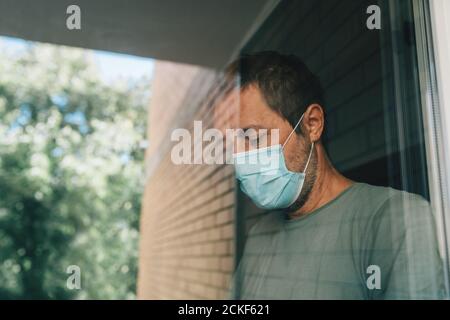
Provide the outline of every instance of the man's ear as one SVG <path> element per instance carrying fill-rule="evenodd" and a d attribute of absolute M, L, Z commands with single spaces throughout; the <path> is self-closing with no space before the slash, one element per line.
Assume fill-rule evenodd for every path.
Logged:
<path fill-rule="evenodd" d="M 320 140 L 324 129 L 325 122 L 323 108 L 318 104 L 311 104 L 305 112 L 304 119 L 304 124 L 306 132 L 312 142 L 316 142 Z"/>

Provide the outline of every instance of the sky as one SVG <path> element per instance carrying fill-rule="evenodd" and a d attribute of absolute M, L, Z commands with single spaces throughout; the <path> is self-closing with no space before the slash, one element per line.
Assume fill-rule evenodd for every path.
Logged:
<path fill-rule="evenodd" d="M 101 78 L 105 81 L 110 82 L 123 77 L 131 79 L 137 79 L 143 76 L 151 77 L 153 72 L 154 60 L 149 58 L 145 58 L 129 55 L 96 50 L 91 50 L 93 56 L 94 62 L 99 70 Z M 13 51 L 19 51 L 24 49 L 29 42 L 18 38 L 6 37 L 0 37 L 0 49 L 5 49 Z"/>

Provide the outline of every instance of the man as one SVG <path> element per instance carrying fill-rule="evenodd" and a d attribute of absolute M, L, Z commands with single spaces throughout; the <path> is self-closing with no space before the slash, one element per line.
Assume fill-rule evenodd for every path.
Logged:
<path fill-rule="evenodd" d="M 239 102 L 239 129 L 268 130 L 279 129 L 279 143 L 270 144 L 265 148 L 251 148 L 252 143 L 246 142 L 245 149 L 235 154 L 236 175 L 240 182 L 241 188 L 258 206 L 269 210 L 251 229 L 239 267 L 235 275 L 235 287 L 241 299 L 435 299 L 444 297 L 443 273 L 430 206 L 422 197 L 390 188 L 373 186 L 349 180 L 336 170 L 328 158 L 321 140 L 326 127 L 322 87 L 318 80 L 297 57 L 273 52 L 263 52 L 241 57 L 227 68 L 228 78 L 238 82 Z M 279 164 L 267 171 L 261 161 L 268 160 L 269 164 L 275 157 Z M 246 160 L 257 161 L 250 164 Z"/>

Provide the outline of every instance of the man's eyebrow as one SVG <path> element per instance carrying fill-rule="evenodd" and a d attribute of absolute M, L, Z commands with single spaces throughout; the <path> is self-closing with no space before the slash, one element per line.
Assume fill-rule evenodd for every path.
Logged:
<path fill-rule="evenodd" d="M 262 136 L 267 136 L 267 131 L 269 131 L 270 130 L 259 125 L 253 125 L 255 126 L 251 126 L 243 128 L 242 127 L 242 132 L 243 132 L 246 138 L 250 138 L 248 134 L 248 130 L 253 129 L 257 135 L 258 137 L 258 139 L 264 137 Z"/>
<path fill-rule="evenodd" d="M 251 124 L 249 125 L 244 128 L 241 129 L 244 131 L 244 132 L 250 129 L 267 129 L 268 131 L 268 128 L 263 127 L 259 125 L 253 124 Z"/>

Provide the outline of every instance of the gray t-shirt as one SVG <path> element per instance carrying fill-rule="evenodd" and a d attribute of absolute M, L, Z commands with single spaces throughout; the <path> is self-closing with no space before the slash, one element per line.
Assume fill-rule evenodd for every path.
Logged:
<path fill-rule="evenodd" d="M 441 259 L 438 248 L 433 216 L 428 203 L 420 196 L 389 188 L 372 186 L 364 183 L 355 183 L 336 198 L 320 208 L 300 218 L 289 220 L 283 212 L 278 211 L 265 214 L 250 230 L 242 259 L 234 276 L 235 280 L 232 290 L 238 289 L 240 299 L 436 299 L 444 297 L 444 282 Z"/>

